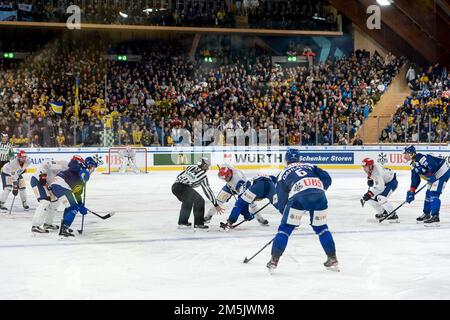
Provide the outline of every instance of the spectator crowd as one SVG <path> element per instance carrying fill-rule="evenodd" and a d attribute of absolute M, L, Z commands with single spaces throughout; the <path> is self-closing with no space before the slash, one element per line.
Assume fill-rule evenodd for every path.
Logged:
<path fill-rule="evenodd" d="M 403 63 L 403 59 L 388 55 L 384 58 L 378 55 L 371 56 L 363 52 L 356 52 L 347 57 L 314 64 L 313 68 L 298 66 L 272 64 L 270 56 L 259 52 L 235 56 L 228 64 L 209 64 L 200 59 L 192 61 L 187 55 L 188 51 L 174 42 L 155 41 L 127 43 L 112 48 L 101 41 L 91 42 L 68 40 L 59 40 L 45 46 L 22 63 L 3 61 L 0 67 L 0 131 L 7 133 L 18 146 L 98 146 L 105 143 L 105 134 L 110 134 L 111 144 L 162 145 L 175 145 L 181 143 L 201 145 L 224 142 L 223 132 L 228 129 L 242 129 L 248 136 L 246 143 L 258 142 L 255 137 L 264 129 L 279 129 L 279 143 L 293 145 L 323 145 L 352 143 L 355 134 Z M 180 136 L 178 129 L 199 130 L 204 133 L 212 129 L 222 134 L 212 136 L 208 141 L 190 140 Z M 105 52 L 134 54 L 143 57 L 140 62 L 109 61 L 105 57 Z M 62 110 L 54 109 L 52 105 L 63 105 Z M 76 100 L 79 106 L 77 115 Z"/>
<path fill-rule="evenodd" d="M 449 120 L 450 76 L 446 68 L 437 64 L 425 70 L 411 66 L 406 75 L 409 87 L 412 89 L 412 93 L 397 110 L 390 125 L 382 131 L 380 141 L 386 143 L 406 142 L 419 143 L 444 143 L 450 141 L 449 126 Z"/>

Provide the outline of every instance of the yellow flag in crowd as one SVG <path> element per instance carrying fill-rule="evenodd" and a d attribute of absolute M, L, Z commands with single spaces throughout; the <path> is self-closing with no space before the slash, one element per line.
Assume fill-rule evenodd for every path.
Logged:
<path fill-rule="evenodd" d="M 74 114 L 77 119 L 78 119 L 79 113 L 79 80 L 77 77 L 76 82 L 75 100 L 74 107 Z"/>

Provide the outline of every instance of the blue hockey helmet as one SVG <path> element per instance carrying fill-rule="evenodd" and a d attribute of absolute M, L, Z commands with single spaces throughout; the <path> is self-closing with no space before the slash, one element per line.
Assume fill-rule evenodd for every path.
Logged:
<path fill-rule="evenodd" d="M 404 154 L 410 154 L 415 155 L 417 153 L 416 148 L 412 145 L 410 145 L 406 147 L 404 151 Z"/>
<path fill-rule="evenodd" d="M 98 162 L 91 157 L 87 157 L 84 162 L 84 165 L 89 171 L 91 173 L 99 166 Z"/>
<path fill-rule="evenodd" d="M 290 149 L 286 152 L 285 159 L 287 164 L 300 162 L 300 157 L 301 155 L 299 150 L 295 149 Z"/>

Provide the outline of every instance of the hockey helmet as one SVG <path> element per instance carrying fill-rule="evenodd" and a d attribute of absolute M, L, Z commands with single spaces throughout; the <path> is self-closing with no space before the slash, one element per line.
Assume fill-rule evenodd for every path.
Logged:
<path fill-rule="evenodd" d="M 85 160 L 84 165 L 89 171 L 90 173 L 94 172 L 97 167 L 98 169 L 98 162 L 94 160 L 95 159 L 91 157 L 87 157 Z"/>
<path fill-rule="evenodd" d="M 204 170 L 208 170 L 210 167 L 211 163 L 209 159 L 205 157 L 203 157 L 198 161 L 197 165 Z"/>
<path fill-rule="evenodd" d="M 21 150 L 17 153 L 16 157 L 20 163 L 24 163 L 27 159 L 27 155 L 25 151 L 23 150 Z"/>
<path fill-rule="evenodd" d="M 295 149 L 290 149 L 286 152 L 285 159 L 287 164 L 295 163 L 300 162 L 300 157 L 301 155 L 299 150 Z"/>
<path fill-rule="evenodd" d="M 82 157 L 78 155 L 74 155 L 71 160 L 71 161 L 75 161 L 80 164 L 84 164 L 85 161 Z"/>
<path fill-rule="evenodd" d="M 231 180 L 233 176 L 233 170 L 231 168 L 227 167 L 221 167 L 218 174 L 219 178 L 227 182 L 231 181 Z"/>
<path fill-rule="evenodd" d="M 375 162 L 373 159 L 369 158 L 365 158 L 362 162 L 362 166 L 364 170 L 367 174 L 371 174 L 372 173 Z"/>
<path fill-rule="evenodd" d="M 406 147 L 404 151 L 405 154 L 415 154 L 417 153 L 416 148 L 412 145 L 410 145 Z"/>

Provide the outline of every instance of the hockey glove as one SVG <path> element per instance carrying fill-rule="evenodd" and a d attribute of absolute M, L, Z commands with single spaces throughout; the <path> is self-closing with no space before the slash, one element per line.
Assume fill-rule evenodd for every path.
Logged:
<path fill-rule="evenodd" d="M 427 182 L 430 184 L 432 184 L 436 182 L 437 180 L 435 176 L 434 175 L 429 177 L 428 176 Z"/>
<path fill-rule="evenodd" d="M 47 175 L 45 174 L 43 174 L 39 176 L 39 183 L 41 186 L 45 186 L 47 183 Z"/>
<path fill-rule="evenodd" d="M 83 205 L 85 204 L 79 204 L 78 208 L 78 212 L 79 211 L 81 215 L 87 215 L 88 211 L 88 209 Z"/>
<path fill-rule="evenodd" d="M 17 196 L 19 191 L 18 184 L 16 181 L 13 185 L 13 188 L 12 193 L 15 198 Z"/>
<path fill-rule="evenodd" d="M 373 187 L 374 185 L 374 180 L 373 179 L 369 179 L 368 178 L 367 183 L 369 187 Z"/>
<path fill-rule="evenodd" d="M 84 183 L 87 183 L 88 182 L 90 178 L 90 174 L 88 170 L 83 168 L 84 169 L 81 169 L 79 174 L 80 176 L 80 177 Z"/>
<path fill-rule="evenodd" d="M 406 201 L 408 203 L 412 203 L 415 199 L 415 190 L 414 192 L 411 188 L 411 190 L 407 192 L 407 196 Z"/>
<path fill-rule="evenodd" d="M 373 193 L 369 191 L 370 192 L 368 192 L 363 196 L 363 200 L 367 202 L 368 201 L 372 199 L 374 195 Z"/>

